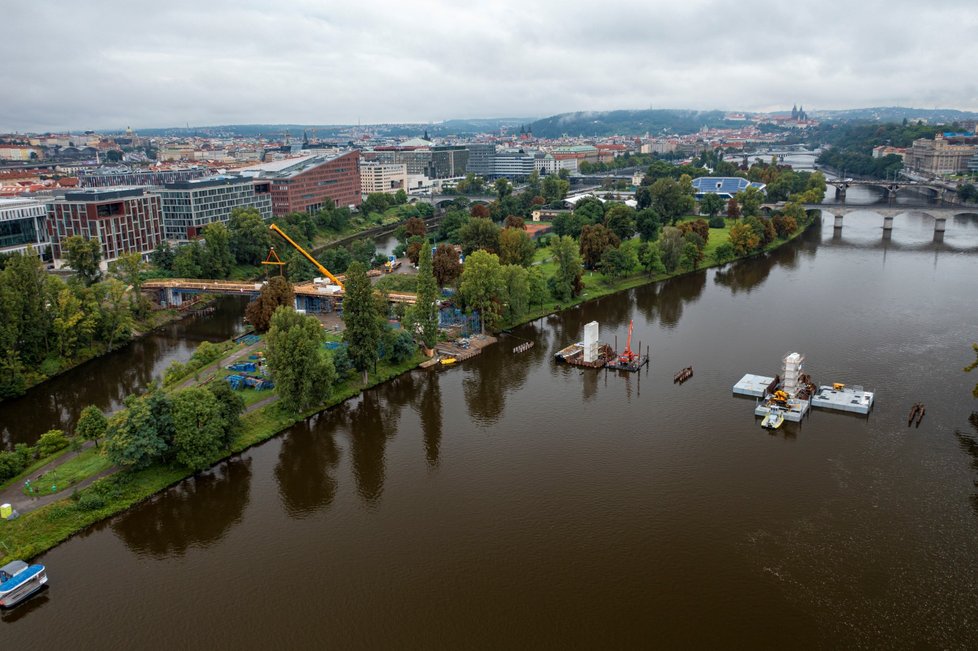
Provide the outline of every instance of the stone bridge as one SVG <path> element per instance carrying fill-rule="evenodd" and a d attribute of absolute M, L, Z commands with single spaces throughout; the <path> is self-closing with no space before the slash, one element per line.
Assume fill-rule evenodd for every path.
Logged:
<path fill-rule="evenodd" d="M 884 239 L 888 239 L 892 232 L 894 218 L 898 215 L 912 212 L 924 214 L 934 219 L 934 241 L 943 241 L 948 219 L 960 215 L 978 215 L 978 208 L 969 209 L 962 207 L 954 207 L 950 208 L 931 206 L 878 207 L 869 205 L 855 206 L 816 204 L 802 204 L 807 211 L 816 210 L 834 214 L 834 227 L 837 231 L 842 229 L 845 216 L 854 212 L 867 212 L 876 214 L 883 219 L 882 226 Z M 783 208 L 783 204 L 762 204 L 762 210 L 769 214 Z"/>

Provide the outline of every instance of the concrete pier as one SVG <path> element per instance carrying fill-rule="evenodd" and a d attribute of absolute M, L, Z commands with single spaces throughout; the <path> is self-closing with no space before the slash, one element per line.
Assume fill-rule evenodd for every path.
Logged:
<path fill-rule="evenodd" d="M 838 228 L 842 228 L 844 215 L 840 214 L 836 214 L 834 217 L 834 227 L 838 229 Z"/>
<path fill-rule="evenodd" d="M 884 216 L 884 220 L 883 227 L 884 231 L 890 231 L 893 229 L 893 225 L 894 217 L 892 216 Z"/>

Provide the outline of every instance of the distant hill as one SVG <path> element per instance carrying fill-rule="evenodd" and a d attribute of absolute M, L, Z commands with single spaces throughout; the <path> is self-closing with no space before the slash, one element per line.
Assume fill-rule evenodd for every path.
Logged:
<path fill-rule="evenodd" d="M 819 119 L 826 119 L 834 121 L 873 122 L 901 122 L 905 119 L 912 121 L 922 119 L 931 124 L 950 123 L 957 121 L 969 121 L 978 120 L 978 113 L 953 109 L 923 109 L 903 107 L 875 107 L 841 110 L 811 111 L 810 115 Z"/>
<path fill-rule="evenodd" d="M 590 111 L 559 114 L 536 121 L 531 126 L 533 134 L 538 137 L 555 138 L 563 135 L 574 136 L 642 135 L 646 133 L 654 134 L 659 132 L 683 134 L 696 132 L 704 126 L 733 126 L 740 123 L 724 121 L 724 111 L 705 111 L 662 109 L 640 110 Z"/>

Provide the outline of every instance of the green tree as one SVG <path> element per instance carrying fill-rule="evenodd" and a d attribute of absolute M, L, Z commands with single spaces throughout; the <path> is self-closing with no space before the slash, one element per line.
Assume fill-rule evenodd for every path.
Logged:
<path fill-rule="evenodd" d="M 666 220 L 673 224 L 682 216 L 689 214 L 693 211 L 695 203 L 693 196 L 690 192 L 691 188 L 687 190 L 677 181 L 667 178 L 660 178 L 650 186 L 651 202 L 651 208 Z"/>
<path fill-rule="evenodd" d="M 173 270 L 175 254 L 172 248 L 167 240 L 162 240 L 150 255 L 150 262 L 159 269 L 169 272 Z"/>
<path fill-rule="evenodd" d="M 133 252 L 119 257 L 115 263 L 114 271 L 117 277 L 131 288 L 130 297 L 131 306 L 135 315 L 142 317 L 149 313 L 149 305 L 147 300 L 141 293 L 143 281 L 142 275 L 146 268 L 146 264 L 139 253 Z"/>
<path fill-rule="evenodd" d="M 596 268 L 600 262 L 602 257 L 607 249 L 616 247 L 621 243 L 617 236 L 602 224 L 585 225 L 580 235 L 580 252 L 584 265 L 590 269 Z"/>
<path fill-rule="evenodd" d="M 547 279 L 542 270 L 538 267 L 531 267 L 529 270 L 528 280 L 529 286 L 529 302 L 530 306 L 537 305 L 541 305 L 547 301 L 549 294 L 547 283 Z"/>
<path fill-rule="evenodd" d="M 709 217 L 712 218 L 718 215 L 724 208 L 724 203 L 722 198 L 718 195 L 714 193 L 707 193 L 700 201 L 700 211 Z"/>
<path fill-rule="evenodd" d="M 512 323 L 523 317 L 529 310 L 531 296 L 530 277 L 529 271 L 522 266 L 513 264 L 502 265 L 502 275 L 506 293 L 506 305 L 505 318 Z"/>
<path fill-rule="evenodd" d="M 202 263 L 202 271 L 207 278 L 223 279 L 228 277 L 234 262 L 234 257 L 231 250 L 229 231 L 224 223 L 216 221 L 204 227 L 202 233 L 205 240 L 204 253 Z"/>
<path fill-rule="evenodd" d="M 558 214 L 552 221 L 553 231 L 558 237 L 563 236 L 568 236 L 576 239 L 580 234 L 583 226 L 587 223 L 583 215 L 579 214 L 575 211 Z"/>
<path fill-rule="evenodd" d="M 570 182 L 553 175 L 548 175 L 543 179 L 541 188 L 544 201 L 549 204 L 561 201 L 565 198 L 570 188 Z"/>
<path fill-rule="evenodd" d="M 464 254 L 467 256 L 476 250 L 484 250 L 494 254 L 499 252 L 500 228 L 489 219 L 479 218 L 472 218 L 466 225 L 462 227 L 459 233 Z"/>
<path fill-rule="evenodd" d="M 437 342 L 438 336 L 438 285 L 435 277 L 432 253 L 429 241 L 425 240 L 420 250 L 417 295 L 416 304 L 411 308 L 409 321 L 412 325 L 412 332 L 416 331 L 424 346 L 429 349 L 433 348 Z"/>
<path fill-rule="evenodd" d="M 700 248 L 694 242 L 687 239 L 683 245 L 678 267 L 681 271 L 688 272 L 696 269 L 701 256 Z"/>
<path fill-rule="evenodd" d="M 97 448 L 99 439 L 105 435 L 108 427 L 108 420 L 100 409 L 93 405 L 88 405 L 82 411 L 75 427 L 75 435 L 84 440 L 94 441 Z"/>
<path fill-rule="evenodd" d="M 235 207 L 231 212 L 228 224 L 229 244 L 233 257 L 237 263 L 249 265 L 256 265 L 261 263 L 266 257 L 271 244 L 270 229 L 256 208 Z"/>
<path fill-rule="evenodd" d="M 101 307 L 101 318 L 99 322 L 100 335 L 109 350 L 114 348 L 116 344 L 130 339 L 134 322 L 125 285 L 113 278 L 97 285 L 97 299 Z"/>
<path fill-rule="evenodd" d="M 47 457 L 69 446 L 70 443 L 63 430 L 53 429 L 42 434 L 39 438 L 37 445 L 38 454 L 42 457 Z"/>
<path fill-rule="evenodd" d="M 732 243 L 728 241 L 720 244 L 714 251 L 714 259 L 717 264 L 724 264 L 732 260 L 736 257 L 736 252 Z"/>
<path fill-rule="evenodd" d="M 482 331 L 484 333 L 486 326 L 492 327 L 500 315 L 499 307 L 505 297 L 502 296 L 504 284 L 501 267 L 498 255 L 482 250 L 477 250 L 467 257 L 460 279 L 459 292 L 467 305 L 479 311 Z"/>
<path fill-rule="evenodd" d="M 203 273 L 202 262 L 204 253 L 202 248 L 197 241 L 193 241 L 178 248 L 174 254 L 172 267 L 172 271 L 177 278 L 201 278 Z"/>
<path fill-rule="evenodd" d="M 573 239 L 567 236 L 563 236 L 554 239 L 552 244 L 553 258 L 557 266 L 555 273 L 548 282 L 552 294 L 558 301 L 566 301 L 579 293 L 581 288 L 582 262 L 578 252 L 578 245 Z"/>
<path fill-rule="evenodd" d="M 266 339 L 268 364 L 283 406 L 295 414 L 308 407 L 322 403 L 329 394 L 337 378 L 332 358 L 323 348 L 324 334 L 321 326 L 315 317 L 300 314 L 291 309 L 280 307 L 274 313 Z M 344 302 L 344 318 L 347 322 L 348 334 L 351 303 L 350 284 Z M 362 263 L 353 264 L 363 270 Z M 353 282 L 356 290 L 356 280 L 350 277 Z M 373 353 L 376 355 L 376 344 Z M 361 271 L 365 279 L 365 271 Z"/>
<path fill-rule="evenodd" d="M 504 178 L 495 180 L 494 187 L 495 192 L 500 200 L 511 194 L 513 190 L 512 186 L 508 180 Z"/>
<path fill-rule="evenodd" d="M 464 226 L 468 223 L 470 216 L 466 211 L 454 209 L 455 210 L 448 210 L 439 225 L 439 230 L 438 239 L 445 240 L 455 243 L 460 243 L 460 238 L 459 233 Z"/>
<path fill-rule="evenodd" d="M 603 224 L 623 242 L 633 237 L 636 231 L 636 211 L 632 208 L 624 204 L 616 203 L 606 211 Z"/>
<path fill-rule="evenodd" d="M 669 226 L 663 229 L 658 244 L 660 258 L 667 272 L 672 273 L 678 268 L 680 261 L 686 243 L 681 229 Z"/>
<path fill-rule="evenodd" d="M 347 271 L 346 288 L 343 304 L 343 318 L 345 325 L 344 340 L 349 344 L 348 353 L 355 368 L 361 373 L 364 385 L 368 380 L 368 370 L 375 370 L 378 359 L 378 347 L 382 333 L 381 312 L 374 298 L 372 286 L 367 276 L 365 267 L 360 262 L 354 262 Z"/>
<path fill-rule="evenodd" d="M 581 217 L 586 224 L 595 224 L 603 222 L 605 213 L 605 204 L 599 199 L 593 196 L 587 196 L 579 201 L 574 208 L 574 214 Z"/>
<path fill-rule="evenodd" d="M 499 255 L 501 264 L 507 265 L 514 264 L 526 267 L 530 266 L 533 262 L 536 247 L 525 230 L 514 228 L 504 228 L 499 235 Z"/>
<path fill-rule="evenodd" d="M 764 192 L 755 186 L 751 186 L 736 194 L 736 198 L 741 207 L 744 216 L 758 216 L 760 213 L 760 207 L 764 201 Z"/>
<path fill-rule="evenodd" d="M 637 212 L 636 217 L 636 228 L 640 237 L 643 242 L 654 242 L 658 239 L 660 228 L 662 224 L 662 219 L 655 211 L 650 208 L 646 208 Z"/>
<path fill-rule="evenodd" d="M 459 261 L 459 256 L 454 247 L 448 244 L 439 244 L 435 252 L 433 258 L 433 269 L 436 280 L 439 287 L 445 287 L 450 285 L 455 282 L 461 273 L 461 265 Z"/>
<path fill-rule="evenodd" d="M 273 315 L 278 308 L 283 306 L 290 307 L 294 306 L 294 294 L 292 286 L 283 276 L 274 276 L 262 287 L 259 297 L 247 305 L 245 312 L 246 319 L 260 332 L 264 332 L 268 330 Z"/>
<path fill-rule="evenodd" d="M 100 265 L 102 257 L 101 243 L 95 239 L 86 239 L 76 234 L 65 239 L 62 244 L 66 264 L 76 272 L 86 285 L 90 285 L 98 281 L 101 277 Z"/>
<path fill-rule="evenodd" d="M 639 262 L 644 270 L 648 273 L 649 277 L 664 274 L 667 270 L 662 262 L 658 245 L 653 242 L 642 242 L 638 250 L 638 256 Z"/>
<path fill-rule="evenodd" d="M 206 388 L 219 403 L 222 429 L 219 445 L 220 449 L 228 449 L 241 429 L 241 422 L 240 417 L 245 409 L 244 401 L 241 395 L 232 390 L 227 382 L 218 381 L 207 383 Z"/>
<path fill-rule="evenodd" d="M 628 275 L 633 271 L 637 261 L 634 256 L 629 254 L 629 250 L 624 247 L 610 248 L 605 251 L 601 258 L 601 268 L 603 272 L 613 279 L 619 279 Z"/>
<path fill-rule="evenodd" d="M 158 434 L 147 399 L 130 395 L 126 400 L 126 409 L 117 413 L 110 418 L 104 446 L 106 454 L 112 463 L 126 469 L 140 469 L 148 467 L 160 459 L 167 451 L 166 443 Z"/>
<path fill-rule="evenodd" d="M 57 296 L 56 302 L 54 306 L 55 314 L 53 321 L 53 327 L 58 349 L 58 354 L 64 359 L 72 359 L 76 353 L 79 336 L 83 334 L 78 330 L 85 321 L 85 316 L 81 302 L 70 288 L 64 286 Z"/>
<path fill-rule="evenodd" d="M 224 438 L 224 424 L 221 405 L 212 393 L 201 387 L 191 387 L 174 393 L 171 399 L 174 430 L 173 450 L 177 462 L 195 471 L 201 470 L 214 461 L 221 449 L 221 445 Z"/>

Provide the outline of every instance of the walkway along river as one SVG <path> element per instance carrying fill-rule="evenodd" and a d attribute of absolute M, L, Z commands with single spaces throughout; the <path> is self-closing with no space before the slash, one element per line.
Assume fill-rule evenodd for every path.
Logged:
<path fill-rule="evenodd" d="M 924 216 L 899 216 L 890 243 L 883 244 L 877 220 L 851 220 L 838 240 L 829 222 L 772 255 L 608 297 L 515 330 L 536 346 L 516 356 L 508 340 L 458 367 L 432 372 L 415 371 L 307 422 L 42 555 L 50 570 L 51 590 L 22 609 L 4 615 L 4 641 L 12 647 L 134 648 L 287 646 L 357 648 L 408 647 L 668 646 L 974 648 L 978 643 L 978 495 L 978 434 L 969 423 L 975 377 L 961 372 L 978 337 L 974 281 L 978 267 L 978 220 L 963 218 L 950 224 L 943 244 L 930 243 L 932 226 Z M 745 371 L 774 374 L 782 354 L 803 351 L 817 381 L 860 383 L 877 391 L 876 409 L 866 418 L 817 411 L 805 422 L 768 434 L 752 416 L 753 401 L 731 397 L 730 387 Z M 555 365 L 552 352 L 580 337 L 584 322 L 600 320 L 603 338 L 623 337 L 632 318 L 637 338 L 651 345 L 652 367 L 629 377 Z M 921 428 L 906 428 L 906 410 L 916 401 L 928 404 Z M 683 386 L 672 384 L 672 372 L 691 364 L 697 375 Z"/>

